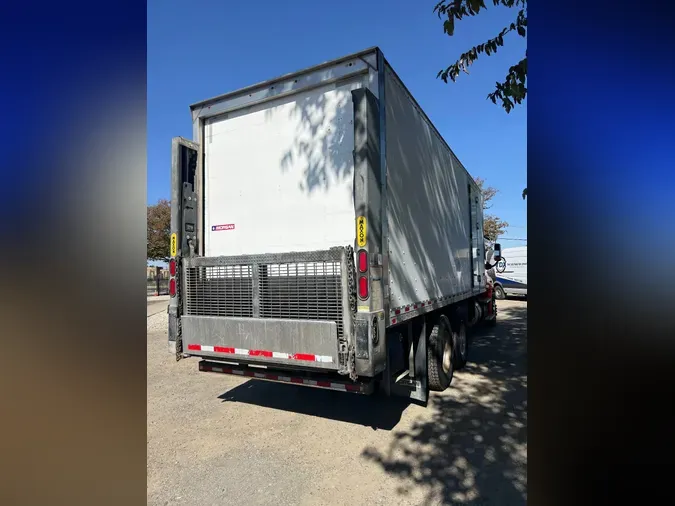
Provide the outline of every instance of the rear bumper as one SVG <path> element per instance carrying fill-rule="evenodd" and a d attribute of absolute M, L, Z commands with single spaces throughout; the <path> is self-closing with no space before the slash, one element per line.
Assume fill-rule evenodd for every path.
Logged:
<path fill-rule="evenodd" d="M 373 393 L 375 385 L 374 381 L 364 382 L 354 382 L 347 380 L 338 379 L 329 375 L 303 373 L 299 371 L 288 371 L 269 369 L 254 370 L 250 368 L 233 366 L 219 362 L 206 360 L 199 361 L 199 370 L 203 372 L 210 372 L 242 376 L 260 380 L 281 383 L 287 383 L 316 388 L 356 393 L 368 395 Z"/>

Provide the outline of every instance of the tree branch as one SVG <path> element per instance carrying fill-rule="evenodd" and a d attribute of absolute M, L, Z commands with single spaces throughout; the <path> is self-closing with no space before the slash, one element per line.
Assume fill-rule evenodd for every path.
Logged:
<path fill-rule="evenodd" d="M 487 8 L 483 0 L 442 0 L 433 8 L 440 20 L 444 15 L 448 18 L 444 24 L 444 30 L 448 35 L 452 36 L 454 32 L 454 25 L 455 19 L 460 20 L 466 16 L 476 16 L 482 10 Z M 494 6 L 502 5 L 510 8 L 516 6 L 526 7 L 527 0 L 493 0 Z"/>
<path fill-rule="evenodd" d="M 476 61 L 481 53 L 486 53 L 488 56 L 497 52 L 498 48 L 504 45 L 504 36 L 515 30 L 522 37 L 526 37 L 527 18 L 526 11 L 524 8 L 519 11 L 515 21 L 505 28 L 495 37 L 482 44 L 475 46 L 467 52 L 463 53 L 455 63 L 440 71 L 437 75 L 447 84 L 449 78 L 454 82 L 461 72 L 468 74 L 468 67 Z M 474 10 L 469 6 L 468 10 L 461 2 L 469 2 L 469 0 L 460 0 L 460 6 L 457 11 L 448 12 L 448 19 L 444 24 L 444 30 L 450 37 L 454 32 L 454 19 L 460 19 L 465 15 L 476 15 L 479 10 Z M 482 0 L 480 0 L 480 3 L 484 6 Z"/>
<path fill-rule="evenodd" d="M 505 81 L 501 83 L 496 83 L 496 90 L 486 97 L 496 104 L 497 99 L 501 101 L 503 107 L 508 114 L 515 104 L 520 104 L 525 98 L 527 94 L 526 82 L 527 76 L 527 55 L 519 63 L 511 67 L 508 72 Z"/>

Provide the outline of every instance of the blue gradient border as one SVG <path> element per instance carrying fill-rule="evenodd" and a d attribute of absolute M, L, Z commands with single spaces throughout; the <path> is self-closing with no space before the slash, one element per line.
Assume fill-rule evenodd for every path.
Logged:
<path fill-rule="evenodd" d="M 654 466 L 660 451 L 645 440 L 656 441 L 668 432 L 661 411 L 664 398 L 674 398 L 671 379 L 664 372 L 674 365 L 675 341 L 675 271 L 670 265 L 670 253 L 675 251 L 675 178 L 673 85 L 675 77 L 672 4 L 599 1 L 595 2 L 539 2 L 529 5 L 528 175 L 529 271 L 529 413 L 528 500 L 535 504 L 610 504 L 635 497 L 638 502 L 652 502 L 665 491 L 663 471 Z"/>
<path fill-rule="evenodd" d="M 146 504 L 146 328 L 141 274 L 145 268 L 146 140 L 146 2 L 122 1 L 112 2 L 4 2 L 0 16 L 0 136 L 3 156 L 0 165 L 0 244 L 2 328 L 0 335 L 6 360 L 0 370 L 0 383 L 6 386 L 0 427 L 5 435 L 0 466 L 4 479 L 0 492 L 0 504 Z"/>

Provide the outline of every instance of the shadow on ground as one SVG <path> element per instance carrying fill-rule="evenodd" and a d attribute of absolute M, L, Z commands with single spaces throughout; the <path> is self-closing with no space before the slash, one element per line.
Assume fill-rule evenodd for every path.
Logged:
<path fill-rule="evenodd" d="M 501 309 L 500 314 L 510 318 L 499 321 L 498 326 L 492 329 L 477 330 L 472 341 L 471 360 L 466 369 L 453 380 L 452 387 L 442 395 L 435 396 L 429 409 L 434 410 L 431 419 L 415 422 L 409 431 L 393 433 L 393 441 L 385 453 L 372 447 L 364 450 L 363 457 L 382 466 L 386 472 L 401 479 L 398 493 L 405 496 L 415 487 L 424 486 L 429 490 L 426 502 L 436 504 L 484 504 L 517 505 L 526 503 L 527 495 L 527 423 L 526 306 Z"/>
<path fill-rule="evenodd" d="M 399 422 L 403 412 L 410 404 L 408 400 L 396 398 L 389 399 L 379 396 L 362 396 L 356 394 L 254 380 L 249 381 L 219 396 L 225 402 L 238 402 L 345 422 L 371 427 L 375 430 L 392 430 Z"/>

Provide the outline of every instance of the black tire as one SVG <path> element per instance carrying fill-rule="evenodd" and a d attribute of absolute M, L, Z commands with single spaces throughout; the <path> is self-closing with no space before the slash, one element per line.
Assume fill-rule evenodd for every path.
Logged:
<path fill-rule="evenodd" d="M 453 336 L 453 348 L 454 366 L 455 370 L 460 370 L 464 368 L 468 360 L 469 344 L 466 323 L 460 319 L 453 324 L 452 338 Z"/>
<path fill-rule="evenodd" d="M 494 289 L 495 298 L 499 300 L 503 300 L 506 299 L 506 295 L 504 290 L 502 286 L 497 284 L 495 284 Z"/>
<path fill-rule="evenodd" d="M 448 319 L 442 315 L 438 322 L 433 328 L 431 333 L 427 339 L 427 361 L 428 383 L 429 389 L 433 391 L 444 391 L 451 383 L 454 371 L 453 346 L 451 335 L 451 328 Z M 446 355 L 449 350 L 449 360 Z"/>
<path fill-rule="evenodd" d="M 491 327 L 495 327 L 497 324 L 497 309 L 496 298 L 493 294 L 493 297 L 491 303 L 493 307 L 494 318 L 491 318 L 493 319 L 487 321 L 487 325 Z"/>

